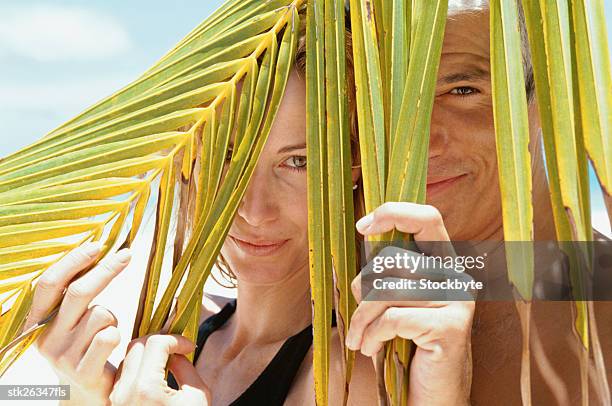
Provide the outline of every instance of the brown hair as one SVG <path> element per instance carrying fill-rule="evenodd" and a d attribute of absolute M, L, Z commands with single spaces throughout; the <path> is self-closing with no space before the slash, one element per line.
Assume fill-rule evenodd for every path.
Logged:
<path fill-rule="evenodd" d="M 345 33 L 346 65 L 346 89 L 348 101 L 349 125 L 351 145 L 352 166 L 359 167 L 361 163 L 360 158 L 357 114 L 356 93 L 352 44 L 352 36 L 350 30 L 346 28 Z M 297 47 L 294 66 L 297 70 L 298 76 L 305 78 L 306 70 L 306 40 L 304 18 L 301 18 L 301 33 Z M 362 179 L 361 175 L 357 181 L 357 189 L 353 191 L 355 221 L 365 215 L 365 200 L 364 200 Z M 236 285 L 236 278 L 220 252 L 216 264 L 224 278 L 235 287 Z M 355 242 L 357 249 L 357 270 L 360 266 L 359 252 L 362 244 L 360 235 L 356 233 Z M 227 287 L 227 286 L 215 279 L 221 285 Z"/>

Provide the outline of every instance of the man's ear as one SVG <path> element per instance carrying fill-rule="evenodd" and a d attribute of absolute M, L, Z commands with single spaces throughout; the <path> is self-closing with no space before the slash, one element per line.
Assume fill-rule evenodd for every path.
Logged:
<path fill-rule="evenodd" d="M 360 180 L 361 176 L 361 165 L 357 165 L 352 167 L 352 183 L 355 184 Z"/>

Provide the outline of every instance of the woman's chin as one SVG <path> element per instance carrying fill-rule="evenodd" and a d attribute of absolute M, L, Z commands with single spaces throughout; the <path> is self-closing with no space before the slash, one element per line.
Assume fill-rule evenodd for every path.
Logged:
<path fill-rule="evenodd" d="M 289 277 L 289 273 L 293 273 L 302 268 L 309 269 L 299 265 L 295 260 L 296 256 L 292 256 L 290 261 L 282 257 L 278 257 L 271 260 L 259 257 L 244 258 L 228 260 L 231 270 L 235 274 L 239 281 L 243 281 L 247 283 L 258 284 L 272 284 L 281 282 Z M 307 257 L 303 262 L 308 263 Z"/>
<path fill-rule="evenodd" d="M 269 285 L 281 282 L 287 278 L 287 268 L 272 268 L 254 265 L 247 267 L 245 264 L 245 268 L 240 268 L 235 272 L 238 279 L 238 283 L 242 282 L 255 285 Z"/>

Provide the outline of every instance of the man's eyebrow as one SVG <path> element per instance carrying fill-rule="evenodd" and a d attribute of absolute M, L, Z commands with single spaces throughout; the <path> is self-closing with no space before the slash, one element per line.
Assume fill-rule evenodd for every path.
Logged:
<path fill-rule="evenodd" d="M 284 153 L 289 152 L 295 150 L 305 149 L 306 147 L 306 143 L 301 143 L 299 144 L 289 145 L 279 149 L 277 152 L 278 153 Z"/>
<path fill-rule="evenodd" d="M 472 68 L 465 71 L 452 73 L 445 75 L 438 79 L 437 84 L 450 84 L 463 81 L 467 81 L 484 80 L 489 78 L 491 74 L 487 71 L 479 68 Z"/>

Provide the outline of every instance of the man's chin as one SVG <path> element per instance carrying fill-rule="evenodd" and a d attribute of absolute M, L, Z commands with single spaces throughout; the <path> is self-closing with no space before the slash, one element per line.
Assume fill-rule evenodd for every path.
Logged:
<path fill-rule="evenodd" d="M 441 214 L 446 228 L 452 241 L 454 239 L 462 234 L 462 230 L 469 228 L 469 224 L 477 223 L 479 219 L 477 215 L 477 210 L 466 210 L 465 202 L 469 201 L 467 197 L 462 196 L 458 196 L 455 194 L 450 193 L 438 195 L 434 198 L 428 199 L 426 203 L 436 208 Z"/>

